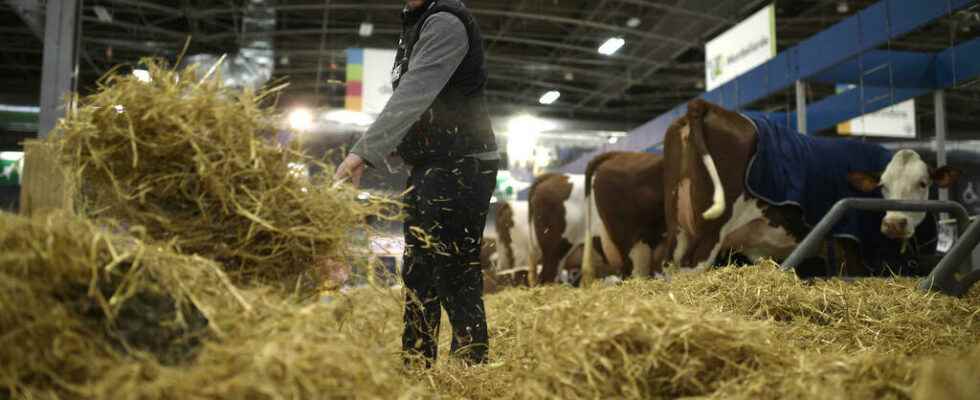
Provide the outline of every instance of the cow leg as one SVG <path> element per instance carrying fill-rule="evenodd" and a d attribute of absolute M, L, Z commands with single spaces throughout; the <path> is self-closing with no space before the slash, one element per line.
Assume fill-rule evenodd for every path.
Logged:
<path fill-rule="evenodd" d="M 835 238 L 836 253 L 838 258 L 838 262 L 842 263 L 841 267 L 837 268 L 838 274 L 851 277 L 870 276 L 870 271 L 864 264 L 863 256 L 861 258 L 859 243 L 853 240 L 844 238 Z"/>
<path fill-rule="evenodd" d="M 624 262 L 622 255 L 623 252 L 618 247 L 610 236 L 607 230 L 604 227 L 600 229 L 600 237 L 601 247 L 607 261 L 612 269 L 622 269 Z"/>
<path fill-rule="evenodd" d="M 663 277 L 663 265 L 667 258 L 667 254 L 670 247 L 667 240 L 661 240 L 657 246 L 653 250 L 648 269 L 650 272 L 650 276 L 655 277 Z"/>
<path fill-rule="evenodd" d="M 705 239 L 714 239 L 712 240 L 703 240 L 698 243 L 694 249 L 690 265 L 694 266 L 694 270 L 698 272 L 709 269 L 713 264 L 722 246 L 722 243 L 719 237 L 719 232 L 711 232 Z"/>
<path fill-rule="evenodd" d="M 528 256 L 528 266 L 527 264 L 528 271 L 523 275 L 527 278 L 526 281 L 529 286 L 536 286 L 538 281 L 538 265 L 542 257 L 541 258 L 537 252 L 531 252 Z"/>
<path fill-rule="evenodd" d="M 536 282 L 541 284 L 550 283 L 554 283 L 557 277 L 559 267 L 566 255 L 570 253 L 572 246 L 567 240 L 562 239 L 561 241 L 547 249 L 543 249 L 543 255 L 541 265 L 541 271 Z"/>
<path fill-rule="evenodd" d="M 541 262 L 542 266 L 540 274 L 538 274 L 538 284 L 543 284 L 554 283 L 557 276 L 559 263 L 561 258 L 559 257 L 546 255 Z"/>
<path fill-rule="evenodd" d="M 635 278 L 644 278 L 650 276 L 650 265 L 652 254 L 652 250 L 649 245 L 641 241 L 637 241 L 633 246 L 629 253 L 629 257 L 633 265 L 632 276 Z"/>
<path fill-rule="evenodd" d="M 673 248 L 672 261 L 679 267 L 683 266 L 687 260 L 689 251 L 690 237 L 687 233 L 680 229 L 677 229 L 673 238 Z"/>

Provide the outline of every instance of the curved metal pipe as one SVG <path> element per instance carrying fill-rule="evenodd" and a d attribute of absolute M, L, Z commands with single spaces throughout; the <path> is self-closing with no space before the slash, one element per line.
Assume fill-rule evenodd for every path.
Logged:
<path fill-rule="evenodd" d="M 250 0 L 245 7 L 242 20 L 242 31 L 239 35 L 246 40 L 237 53 L 219 67 L 224 86 L 240 89 L 250 88 L 257 89 L 271 79 L 275 65 L 273 41 L 274 32 L 276 27 L 276 9 L 268 0 Z M 208 71 L 220 57 L 214 54 L 203 53 L 186 57 L 182 62 L 182 66 L 198 64 L 199 71 Z"/>

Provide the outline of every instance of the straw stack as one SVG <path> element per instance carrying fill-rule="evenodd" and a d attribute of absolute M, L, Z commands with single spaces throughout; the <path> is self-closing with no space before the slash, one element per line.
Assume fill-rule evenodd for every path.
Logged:
<path fill-rule="evenodd" d="M 147 83 L 129 75 L 110 73 L 103 78 L 94 94 L 78 99 L 77 106 L 51 136 L 62 155 L 67 170 L 74 172 L 75 187 L 79 187 L 78 209 L 89 218 L 114 218 L 130 226 L 142 226 L 153 241 L 172 243 L 182 253 L 197 254 L 219 261 L 237 282 L 272 282 L 288 287 L 310 285 L 310 267 L 321 259 L 344 260 L 351 257 L 354 233 L 366 229 L 365 219 L 370 215 L 396 219 L 398 210 L 385 199 L 358 201 L 354 189 L 347 185 L 333 187 L 328 180 L 332 169 L 322 163 L 326 174 L 310 179 L 291 170 L 292 166 L 319 163 L 300 153 L 297 146 L 276 143 L 277 118 L 270 106 L 282 85 L 257 92 L 233 92 L 221 86 L 219 77 L 197 75 L 194 64 L 182 70 L 169 69 L 161 60 L 145 59 L 151 80 Z"/>

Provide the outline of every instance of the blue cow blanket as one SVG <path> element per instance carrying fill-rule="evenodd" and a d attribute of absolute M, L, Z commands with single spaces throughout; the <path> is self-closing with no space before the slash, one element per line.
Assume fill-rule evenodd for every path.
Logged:
<path fill-rule="evenodd" d="M 860 192 L 850 186 L 847 176 L 851 171 L 874 172 L 883 172 L 892 158 L 892 152 L 880 145 L 850 140 L 817 137 L 804 135 L 763 116 L 744 115 L 754 123 L 757 133 L 756 151 L 749 163 L 745 185 L 751 194 L 772 205 L 795 205 L 802 209 L 805 223 L 811 228 L 825 216 L 836 202 L 846 197 L 882 197 L 879 189 L 869 193 Z M 880 226 L 884 213 L 851 210 L 831 230 L 831 236 L 851 238 L 861 243 L 862 251 L 868 261 L 878 265 L 897 254 L 900 245 L 881 234 Z M 936 223 L 930 217 L 921 224 Z"/>

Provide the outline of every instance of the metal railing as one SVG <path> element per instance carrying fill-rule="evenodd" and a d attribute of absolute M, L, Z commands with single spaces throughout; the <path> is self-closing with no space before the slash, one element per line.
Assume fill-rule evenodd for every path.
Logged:
<path fill-rule="evenodd" d="M 964 207 L 952 201 L 933 201 L 895 200 L 856 198 L 846 198 L 837 202 L 818 224 L 814 227 L 797 247 L 782 264 L 783 270 L 793 270 L 816 251 L 833 226 L 851 209 L 875 211 L 942 212 L 951 214 L 958 226 L 958 238 L 949 251 L 927 277 L 919 280 L 919 289 L 924 290 L 935 290 L 949 295 L 960 296 L 966 293 L 974 283 L 980 280 L 980 269 L 973 266 L 970 258 L 971 252 L 980 241 L 980 219 L 972 222 Z"/>

